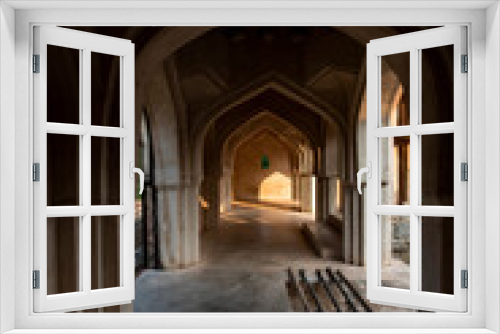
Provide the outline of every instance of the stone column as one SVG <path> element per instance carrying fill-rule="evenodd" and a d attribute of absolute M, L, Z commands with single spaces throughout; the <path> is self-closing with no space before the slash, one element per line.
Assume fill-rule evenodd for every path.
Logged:
<path fill-rule="evenodd" d="M 329 179 L 326 175 L 316 176 L 316 212 L 315 216 L 317 222 L 323 222 L 327 221 L 329 214 Z"/>
<path fill-rule="evenodd" d="M 309 174 L 302 174 L 300 178 L 301 187 L 300 197 L 300 201 L 301 211 L 304 212 L 312 212 L 313 210 L 312 205 L 313 199 L 313 195 L 312 190 L 313 192 L 312 181 L 312 176 Z"/>
<path fill-rule="evenodd" d="M 198 204 L 199 188 L 200 188 L 198 184 L 187 184 L 182 188 L 183 201 L 182 210 L 183 208 L 182 217 L 183 224 L 182 233 L 182 250 L 181 266 L 184 267 L 194 265 L 199 262 L 199 238 L 200 234 L 199 219 L 199 202 Z"/>
<path fill-rule="evenodd" d="M 199 261 L 199 205 L 198 201 L 199 185 L 186 183 L 179 183 L 175 184 L 163 185 L 158 187 L 158 215 L 160 247 L 160 258 L 162 263 L 165 268 L 176 268 L 189 266 L 195 264 Z"/>
<path fill-rule="evenodd" d="M 362 251 L 363 235 L 361 220 L 361 196 L 357 190 L 353 188 L 352 193 L 352 232 L 353 238 L 352 237 L 353 244 L 352 251 L 353 265 L 362 265 Z"/>
<path fill-rule="evenodd" d="M 365 258 L 364 249 L 365 230 L 363 212 L 364 198 L 359 194 L 355 185 L 353 184 L 347 184 L 343 186 L 344 200 L 343 211 L 344 221 L 344 258 L 346 263 L 351 263 L 355 265 L 364 265 Z"/>
<path fill-rule="evenodd" d="M 232 195 L 231 192 L 232 184 L 231 186 L 232 178 L 232 174 L 231 169 L 225 168 L 224 169 L 222 176 L 220 180 L 220 200 L 222 212 L 227 212 L 231 210 Z"/>
<path fill-rule="evenodd" d="M 205 229 L 211 229 L 217 226 L 219 221 L 220 213 L 220 201 L 219 194 L 220 178 L 212 176 L 205 176 L 204 181 L 204 189 L 205 199 L 207 203 L 208 207 L 206 209 L 204 216 L 205 219 L 204 224 Z"/>
<path fill-rule="evenodd" d="M 344 200 L 343 203 L 343 215 L 344 227 L 343 234 L 344 258 L 344 262 L 350 264 L 353 260 L 353 254 L 352 249 L 353 245 L 352 238 L 353 233 L 352 228 L 353 206 L 353 198 L 352 185 L 348 183 L 344 183 L 343 186 L 343 192 L 342 190 Z"/>
<path fill-rule="evenodd" d="M 335 176 L 331 176 L 328 180 L 329 196 L 329 201 L 328 205 L 329 215 L 334 215 L 338 217 L 339 215 L 338 209 L 337 206 L 337 199 L 338 201 L 337 194 L 337 179 Z"/>
<path fill-rule="evenodd" d="M 179 185 L 164 185 L 158 187 L 158 215 L 161 262 L 165 268 L 174 267 L 178 266 L 181 262 L 181 251 L 180 247 L 181 243 L 181 221 L 182 219 L 179 208 L 180 204 Z"/>
<path fill-rule="evenodd" d="M 365 252 L 366 246 L 366 214 L 365 210 L 366 206 L 366 196 L 364 195 L 367 187 L 363 187 L 363 194 L 359 195 L 358 193 L 358 213 L 359 237 L 359 245 L 358 249 L 359 253 L 358 264 L 360 266 L 366 266 L 366 250 Z"/>
<path fill-rule="evenodd" d="M 297 172 L 296 170 L 292 170 L 291 177 L 291 196 L 292 200 L 297 200 Z"/>
<path fill-rule="evenodd" d="M 294 200 L 298 202 L 299 203 L 299 207 L 301 210 L 301 179 L 300 172 L 297 170 L 295 173 L 294 177 L 295 181 L 295 195 Z"/>

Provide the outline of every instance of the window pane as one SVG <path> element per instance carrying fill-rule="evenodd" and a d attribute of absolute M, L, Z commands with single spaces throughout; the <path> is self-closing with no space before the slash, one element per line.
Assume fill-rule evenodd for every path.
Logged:
<path fill-rule="evenodd" d="M 55 134 L 47 134 L 47 206 L 70 206 L 80 205 L 79 186 L 79 152 L 80 140 L 78 136 Z"/>
<path fill-rule="evenodd" d="M 121 139 L 117 138 L 95 137 L 91 137 L 91 175 L 92 183 L 91 188 L 92 194 L 91 205 L 120 205 L 120 148 Z"/>
<path fill-rule="evenodd" d="M 47 122 L 52 122 L 78 124 L 80 123 L 80 50 L 50 45 L 47 45 Z"/>
<path fill-rule="evenodd" d="M 120 57 L 116 56 L 92 52 L 91 55 L 91 105 L 91 125 L 120 127 Z"/>
<path fill-rule="evenodd" d="M 381 127 L 410 125 L 409 109 L 410 95 L 409 85 L 410 75 L 410 52 L 404 52 L 404 53 L 382 56 L 381 59 L 381 122 Z"/>
<path fill-rule="evenodd" d="M 401 136 L 403 137 L 380 138 L 380 150 L 381 192 L 381 205 L 409 205 L 410 177 L 410 136 Z"/>
<path fill-rule="evenodd" d="M 432 48 L 421 50 L 421 87 L 422 91 L 421 124 L 445 122 L 453 122 L 454 118 L 454 85 L 453 56 L 454 54 L 453 45 Z"/>
<path fill-rule="evenodd" d="M 453 282 L 454 278 L 454 219 L 451 217 L 421 217 L 421 237 L 422 243 L 421 247 L 422 269 L 422 282 L 421 291 L 449 294 L 454 294 Z"/>
<path fill-rule="evenodd" d="M 422 182 L 422 205 L 429 205 L 450 206 L 454 206 L 454 170 L 453 166 L 454 162 L 454 134 L 440 134 L 438 135 L 427 135 L 421 137 L 421 152 L 422 170 L 421 174 Z"/>
<path fill-rule="evenodd" d="M 91 290 L 100 289 L 120 286 L 120 216 L 95 216 L 91 218 L 91 270 L 92 274 L 91 281 Z"/>
<path fill-rule="evenodd" d="M 79 217 L 61 217 L 57 218 L 47 218 L 47 295 L 80 291 L 79 286 L 79 240 L 80 236 L 79 227 Z"/>
<path fill-rule="evenodd" d="M 410 288 L 410 221 L 409 217 L 403 216 L 380 216 L 381 240 L 380 239 L 381 255 L 381 286 L 408 289 Z"/>

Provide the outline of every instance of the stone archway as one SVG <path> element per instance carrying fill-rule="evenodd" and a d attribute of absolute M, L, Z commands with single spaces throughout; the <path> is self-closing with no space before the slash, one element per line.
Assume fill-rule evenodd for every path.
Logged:
<path fill-rule="evenodd" d="M 233 179 L 234 161 L 236 152 L 241 145 L 253 137 L 265 130 L 273 134 L 294 157 L 291 162 L 292 167 L 291 184 L 291 199 L 300 203 L 299 195 L 299 189 L 300 177 L 299 173 L 300 165 L 299 157 L 306 149 L 310 152 L 312 150 L 308 139 L 294 126 L 285 120 L 277 116 L 270 112 L 264 111 L 254 116 L 232 132 L 223 143 L 222 152 L 222 168 L 221 183 L 220 187 L 221 191 L 221 207 L 224 212 L 231 210 L 231 201 L 234 197 L 232 192 L 233 188 L 232 183 Z"/>

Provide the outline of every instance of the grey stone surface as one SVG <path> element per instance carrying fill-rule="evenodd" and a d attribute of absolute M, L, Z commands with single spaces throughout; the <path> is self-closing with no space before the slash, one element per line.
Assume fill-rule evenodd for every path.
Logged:
<path fill-rule="evenodd" d="M 285 312 L 290 311 L 290 305 L 284 283 L 284 274 L 277 272 L 255 272 L 240 270 L 229 270 L 201 268 L 171 272 L 147 272 L 137 280 L 136 298 L 134 302 L 134 312 Z"/>
<path fill-rule="evenodd" d="M 313 217 L 308 214 L 251 206 L 235 206 L 234 210 L 223 215 L 221 224 L 218 228 L 202 234 L 201 244 L 202 260 L 200 264 L 192 268 L 163 271 L 145 271 L 136 281 L 136 297 L 133 308 L 135 312 L 286 312 L 291 310 L 286 288 L 286 268 L 289 266 L 297 268 L 324 262 L 316 257 L 303 238 L 300 226 L 304 221 L 310 221 Z"/>
<path fill-rule="evenodd" d="M 175 269 L 164 271 L 145 271 L 136 281 L 136 297 L 133 303 L 133 312 L 286 312 L 293 311 L 286 289 L 286 269 L 290 266 L 295 272 L 299 269 L 305 269 L 309 278 L 314 280 L 314 269 L 330 267 L 334 270 L 340 269 L 348 279 L 357 285 L 361 295 L 366 296 L 366 275 L 365 268 L 348 265 L 335 261 L 319 258 L 308 244 L 301 230 L 301 224 L 312 222 L 312 215 L 255 205 L 234 205 L 231 212 L 223 214 L 221 223 L 218 228 L 202 234 L 201 245 L 202 259 L 199 265 L 186 269 Z M 398 312 L 411 310 L 371 304 L 375 312 Z"/>

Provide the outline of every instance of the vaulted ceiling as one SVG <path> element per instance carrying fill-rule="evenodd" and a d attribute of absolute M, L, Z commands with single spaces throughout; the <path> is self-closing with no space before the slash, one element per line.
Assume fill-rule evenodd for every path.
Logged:
<path fill-rule="evenodd" d="M 313 93 L 338 110 L 345 110 L 351 101 L 365 52 L 365 46 L 336 29 L 311 27 L 223 27 L 214 29 L 190 43 L 176 53 L 175 58 L 179 73 L 181 89 L 188 106 L 190 114 L 200 113 L 228 92 L 244 88 L 254 81 L 270 73 L 274 73 Z"/>
<path fill-rule="evenodd" d="M 175 53 L 174 57 L 178 73 L 181 91 L 188 108 L 188 124 L 195 125 L 196 119 L 203 118 L 205 113 L 232 92 L 244 90 L 255 82 L 264 84 L 262 77 L 279 76 L 281 80 L 298 87 L 307 94 L 313 96 L 329 109 L 341 114 L 347 114 L 356 96 L 356 88 L 364 78 L 364 62 L 367 42 L 371 39 L 389 36 L 422 29 L 418 27 L 298 27 L 218 27 L 211 30 L 186 45 Z"/>
<path fill-rule="evenodd" d="M 424 29 L 430 27 L 218 27 L 214 28 L 206 27 L 70 27 L 75 29 L 128 39 L 136 44 L 136 55 L 151 47 L 156 38 L 167 33 L 176 32 L 181 36 L 191 29 L 196 31 L 187 43 L 179 42 L 180 48 L 172 54 L 166 54 L 164 60 L 174 64 L 176 79 L 187 113 L 186 118 L 188 128 L 196 128 L 197 124 L 207 119 L 207 113 L 212 112 L 228 101 L 227 97 L 236 92 L 251 89 L 258 89 L 260 85 L 266 84 L 262 78 L 273 78 L 278 77 L 289 85 L 299 87 L 303 94 L 310 96 L 326 108 L 339 114 L 347 115 L 357 96 L 357 88 L 364 80 L 364 62 L 366 50 L 366 44 L 369 40 Z M 157 59 L 162 59 L 162 46 L 157 43 L 154 51 Z"/>

